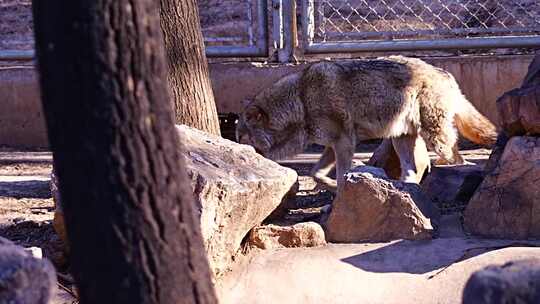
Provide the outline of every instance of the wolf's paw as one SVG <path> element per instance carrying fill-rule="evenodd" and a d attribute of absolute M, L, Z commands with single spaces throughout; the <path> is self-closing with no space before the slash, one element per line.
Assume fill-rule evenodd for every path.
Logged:
<path fill-rule="evenodd" d="M 313 177 L 317 184 L 314 190 L 324 190 L 329 191 L 333 193 L 337 193 L 337 181 L 326 176 L 315 176 Z"/>
<path fill-rule="evenodd" d="M 437 158 L 439 159 L 435 160 L 434 164 L 438 166 L 447 165 L 474 165 L 474 163 L 468 161 L 460 157 L 458 160 L 453 161 L 449 161 L 445 159 L 441 158 Z"/>

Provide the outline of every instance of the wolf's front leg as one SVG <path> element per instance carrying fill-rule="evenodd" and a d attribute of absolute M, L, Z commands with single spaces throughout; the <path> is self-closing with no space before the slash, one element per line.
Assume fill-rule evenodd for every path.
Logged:
<path fill-rule="evenodd" d="M 335 153 L 336 163 L 336 170 L 337 190 L 339 191 L 344 184 L 345 179 L 345 175 L 350 169 L 352 164 L 352 160 L 354 155 L 355 143 L 355 138 L 351 136 L 341 136 L 335 143 L 333 148 Z"/>

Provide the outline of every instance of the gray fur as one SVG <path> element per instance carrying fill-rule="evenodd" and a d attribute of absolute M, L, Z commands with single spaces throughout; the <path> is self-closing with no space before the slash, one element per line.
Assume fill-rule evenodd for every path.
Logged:
<path fill-rule="evenodd" d="M 457 134 L 453 119 L 458 118 L 460 131 L 467 129 L 463 133 L 473 141 L 488 144 L 493 143 L 496 137 L 495 127 L 468 102 L 461 92 L 457 83 L 451 74 L 417 59 L 396 56 L 373 60 L 324 61 L 310 65 L 304 70 L 285 77 L 260 93 L 246 107 L 241 116 L 237 136 L 252 145 L 264 155 L 272 159 L 280 159 L 303 151 L 309 143 L 316 143 L 332 148 L 335 152 L 338 178 L 349 169 L 357 140 L 380 138 L 398 138 L 405 135 L 421 135 L 445 163 L 459 163 L 463 161 L 456 148 Z"/>

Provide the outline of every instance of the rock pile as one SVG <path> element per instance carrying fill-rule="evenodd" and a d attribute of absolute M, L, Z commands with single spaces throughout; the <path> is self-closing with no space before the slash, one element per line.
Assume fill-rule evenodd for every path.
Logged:
<path fill-rule="evenodd" d="M 503 132 L 486 167 L 487 175 L 469 203 L 464 215 L 465 229 L 471 233 L 487 237 L 517 239 L 540 238 L 540 187 L 538 187 L 540 179 L 540 58 L 539 55 L 529 68 L 529 72 L 522 87 L 506 93 L 497 102 L 503 128 Z"/>

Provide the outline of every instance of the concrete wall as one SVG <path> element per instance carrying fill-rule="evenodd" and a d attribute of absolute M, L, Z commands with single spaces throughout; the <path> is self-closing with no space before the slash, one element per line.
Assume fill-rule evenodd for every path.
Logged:
<path fill-rule="evenodd" d="M 430 63 L 450 71 L 456 78 L 465 94 L 476 107 L 493 121 L 498 121 L 495 100 L 505 92 L 521 85 L 529 64 L 533 58 L 530 54 L 519 56 L 430 58 L 426 60 Z M 38 90 L 36 73 L 33 67 L 12 68 L 4 69 L 0 68 L 0 145 L 28 148 L 35 147 L 45 147 L 47 142 Z M 241 109 L 241 101 L 251 98 L 261 90 L 285 75 L 302 69 L 306 64 L 287 65 L 252 63 L 214 63 L 210 65 L 211 76 L 218 109 L 220 113 L 237 112 Z"/>
<path fill-rule="evenodd" d="M 38 80 L 33 66 L 22 66 L 20 67 L 0 67 L 0 146 L 5 146 L 25 148 L 45 147 L 48 143 L 46 133 L 45 125 L 40 98 L 39 97 Z"/>

